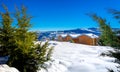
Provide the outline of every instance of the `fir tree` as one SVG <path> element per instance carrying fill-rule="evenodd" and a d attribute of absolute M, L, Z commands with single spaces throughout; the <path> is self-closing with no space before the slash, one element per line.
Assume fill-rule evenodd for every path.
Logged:
<path fill-rule="evenodd" d="M 35 33 L 34 32 L 30 32 L 29 29 L 31 26 L 30 22 L 31 18 L 28 14 L 27 16 L 26 8 L 23 6 L 21 10 L 18 10 L 17 8 L 15 15 L 15 19 L 17 20 L 13 20 L 13 18 L 12 18 L 10 13 L 5 5 L 3 5 L 6 12 L 0 12 L 1 21 L 0 24 L 0 56 L 4 56 L 9 55 L 10 57 L 7 63 L 8 63 L 9 66 L 11 66 L 15 67 L 22 72 L 35 72 L 42 67 L 46 68 L 43 65 L 45 62 L 51 59 L 51 56 L 53 48 L 49 48 L 48 46 L 48 42 L 44 43 L 46 44 L 40 44 L 36 45 L 35 46 L 34 41 L 36 41 L 36 37 L 37 38 Z M 18 22 L 17 27 L 13 27 L 12 24 L 13 21 L 17 21 Z"/>
<path fill-rule="evenodd" d="M 115 9 L 109 9 L 108 12 L 112 14 L 115 19 L 118 20 L 119 24 L 120 22 L 120 11 Z M 116 34 L 120 34 L 120 30 L 116 30 L 118 31 L 115 31 Z M 118 35 L 119 40 L 120 40 L 120 36 Z"/>
<path fill-rule="evenodd" d="M 120 11 L 115 9 L 109 9 L 108 12 L 112 14 L 115 19 L 119 20 L 119 24 L 120 22 Z"/>
<path fill-rule="evenodd" d="M 15 17 L 18 23 L 16 28 L 15 29 L 14 33 L 10 34 L 14 36 L 13 40 L 12 38 L 11 40 L 15 41 L 11 43 L 14 43 L 9 45 L 14 46 L 14 48 L 12 49 L 10 49 L 10 57 L 8 61 L 8 65 L 15 67 L 22 72 L 36 72 L 39 68 L 43 67 L 46 68 L 43 65 L 45 62 L 51 59 L 50 56 L 51 58 L 52 50 L 54 48 L 49 48 L 48 46 L 48 42 L 44 43 L 46 44 L 41 44 L 41 43 L 37 45 L 36 45 L 32 42 L 36 41 L 36 34 L 33 32 L 28 31 L 31 25 L 30 22 L 31 18 L 28 14 L 27 16 L 26 8 L 23 6 L 21 10 L 18 10 L 18 8 L 16 14 L 15 12 Z M 6 33 L 4 33 L 7 35 L 10 35 Z M 10 30 L 12 30 L 11 28 Z M 10 43 L 9 41 L 8 43 Z"/>
<path fill-rule="evenodd" d="M 26 15 L 26 11 L 25 7 L 22 7 L 21 13 L 18 9 L 15 15 L 16 18 L 18 23 L 17 25 L 18 27 L 17 26 L 14 36 L 15 34 L 15 45 L 17 46 L 14 50 L 10 55 L 10 58 L 8 64 L 17 68 L 22 72 L 26 72 L 29 68 L 27 67 L 28 63 L 26 63 L 29 59 L 33 59 L 31 57 L 31 55 L 29 55 L 29 52 L 32 51 L 32 47 L 34 46 L 33 41 L 35 41 L 35 36 L 32 32 L 28 32 L 28 30 L 30 26 L 30 17 L 28 17 L 27 13 Z M 21 64 L 19 65 L 16 64 Z"/>
<path fill-rule="evenodd" d="M 101 32 L 101 34 L 99 40 L 99 44 L 103 45 L 110 46 L 117 48 L 119 47 L 119 41 L 115 34 L 112 30 L 110 26 L 109 27 L 109 23 L 107 23 L 105 19 L 102 18 L 97 16 L 98 15 L 92 14 L 89 15 L 99 24 L 99 28 Z"/>
<path fill-rule="evenodd" d="M 0 23 L 0 55 L 5 56 L 5 55 L 9 55 L 11 53 L 10 49 L 11 50 L 16 47 L 15 46 L 13 43 L 14 43 L 14 31 L 15 31 L 13 26 L 12 28 L 12 24 L 13 20 L 12 17 L 11 17 L 9 12 L 6 6 L 4 4 L 3 6 L 6 12 L 4 13 L 0 12 L 1 17 L 2 19 Z"/>

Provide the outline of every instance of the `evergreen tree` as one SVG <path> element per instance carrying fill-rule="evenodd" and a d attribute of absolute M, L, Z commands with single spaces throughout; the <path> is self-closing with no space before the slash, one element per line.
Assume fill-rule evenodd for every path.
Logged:
<path fill-rule="evenodd" d="M 115 19 L 119 20 L 119 24 L 120 22 L 120 11 L 118 10 L 112 9 L 110 9 L 107 11 L 113 15 Z"/>
<path fill-rule="evenodd" d="M 17 25 L 18 27 L 17 26 L 14 36 L 15 34 L 15 44 L 17 47 L 13 50 L 15 51 L 10 54 L 10 58 L 8 64 L 17 68 L 22 72 L 26 72 L 27 70 L 27 66 L 26 68 L 27 62 L 26 64 L 27 60 L 29 60 L 31 56 L 30 54 L 29 56 L 29 52 L 32 51 L 32 48 L 30 48 L 34 46 L 33 41 L 35 41 L 35 36 L 32 32 L 28 32 L 28 30 L 30 26 L 30 17 L 28 17 L 27 13 L 26 15 L 26 11 L 25 7 L 22 7 L 21 13 L 18 9 L 15 15 L 16 18 L 18 23 Z M 16 65 L 19 64 L 21 65 Z"/>
<path fill-rule="evenodd" d="M 98 15 L 92 14 L 89 15 L 99 24 L 99 28 L 101 32 L 101 34 L 99 40 L 99 44 L 103 45 L 110 46 L 118 48 L 119 46 L 119 41 L 115 34 L 112 30 L 110 26 L 109 27 L 109 23 L 107 23 L 105 19 L 102 18 L 97 16 Z"/>
<path fill-rule="evenodd" d="M 115 19 L 117 19 L 119 22 L 120 24 L 120 11 L 118 10 L 112 9 L 107 10 L 110 12 L 108 13 L 111 13 Z M 120 30 L 114 31 L 116 32 L 116 34 L 120 34 Z M 118 35 L 119 40 L 120 40 L 120 36 Z"/>
<path fill-rule="evenodd" d="M 6 12 L 4 13 L 0 12 L 1 18 L 2 18 L 0 24 L 0 56 L 2 56 L 9 55 L 11 51 L 9 50 L 11 50 L 16 47 L 15 46 L 13 43 L 14 43 L 14 31 L 15 31 L 13 26 L 12 28 L 12 23 L 13 21 L 7 8 L 4 4 L 3 6 Z"/>
<path fill-rule="evenodd" d="M 48 42 L 46 42 L 46 43 L 42 45 L 41 43 L 37 45 L 36 45 L 32 42 L 36 40 L 36 34 L 32 32 L 28 31 L 31 25 L 30 22 L 31 18 L 28 14 L 27 16 L 26 8 L 23 6 L 21 10 L 16 9 L 18 10 L 17 11 L 15 14 L 15 18 L 16 18 L 18 23 L 16 28 L 15 29 L 14 33 L 12 34 L 14 37 L 15 38 L 11 40 L 14 40 L 14 43 L 10 45 L 15 46 L 12 50 L 11 48 L 10 57 L 8 63 L 8 65 L 15 67 L 22 72 L 36 72 L 39 68 L 44 67 L 43 64 L 47 61 L 51 59 L 50 56 L 51 58 L 52 50 L 54 48 L 49 48 L 48 46 Z"/>

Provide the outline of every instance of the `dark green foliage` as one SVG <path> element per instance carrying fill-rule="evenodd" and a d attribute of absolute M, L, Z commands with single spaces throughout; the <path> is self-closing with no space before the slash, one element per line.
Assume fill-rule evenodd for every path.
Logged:
<path fill-rule="evenodd" d="M 108 69 L 108 72 L 115 72 L 111 69 Z"/>
<path fill-rule="evenodd" d="M 16 20 L 14 21 L 17 21 L 17 26 L 15 27 L 12 26 L 12 21 L 13 21 L 11 17 L 10 18 L 10 13 L 8 11 L 6 7 L 5 6 L 6 11 L 5 13 L 1 13 L 2 21 L 0 24 L 0 49 L 2 53 L 0 54 L 5 55 L 9 55 L 10 57 L 7 63 L 10 66 L 12 66 L 16 68 L 21 72 L 38 72 L 36 71 L 42 67 L 44 67 L 43 64 L 47 61 L 51 59 L 50 56 L 51 58 L 52 50 L 54 48 L 49 48 L 48 46 L 48 42 L 44 43 L 46 44 L 41 44 L 41 43 L 36 45 L 35 46 L 34 41 L 36 41 L 36 34 L 33 32 L 28 31 L 31 25 L 30 22 L 31 18 L 28 14 L 27 16 L 26 8 L 23 6 L 21 10 L 16 9 L 16 12 L 14 17 Z"/>
<path fill-rule="evenodd" d="M 74 43 L 74 40 L 70 39 L 72 40 L 69 40 L 69 42 Z"/>
<path fill-rule="evenodd" d="M 25 72 L 30 71 L 28 70 L 32 67 L 29 63 L 29 59 L 30 60 L 32 59 L 32 55 L 31 54 L 33 53 L 30 54 L 31 50 L 32 51 L 32 47 L 34 46 L 33 42 L 35 39 L 33 38 L 35 38 L 34 34 L 33 34 L 30 32 L 28 32 L 29 25 L 30 21 L 29 17 L 26 15 L 26 11 L 24 7 L 23 6 L 21 12 L 19 11 L 17 11 L 15 17 L 17 19 L 18 25 L 17 23 L 18 27 L 17 27 L 14 35 L 15 37 L 15 42 L 14 42 L 16 46 L 15 50 L 14 48 L 10 55 L 10 59 L 9 59 L 8 63 L 10 66 L 14 66 L 15 67 L 22 72 Z M 34 72 L 35 70 L 37 68 L 34 68 Z M 33 64 L 34 66 L 34 63 Z"/>
<path fill-rule="evenodd" d="M 106 53 L 102 53 L 101 56 L 108 56 L 116 58 L 114 62 L 120 64 L 120 50 L 118 49 L 114 49 L 114 51 L 110 51 Z M 115 72 L 111 69 L 108 69 L 107 67 L 108 72 Z M 115 66 L 118 68 L 117 71 L 120 72 L 120 66 Z"/>
<path fill-rule="evenodd" d="M 101 34 L 99 38 L 99 44 L 103 45 L 110 46 L 117 48 L 119 48 L 120 44 L 119 46 L 119 41 L 117 37 L 113 31 L 112 30 L 110 26 L 109 27 L 109 23 L 107 23 L 105 19 L 102 18 L 97 16 L 98 15 L 93 14 L 89 15 L 99 24 L 99 28 L 101 32 Z"/>
<path fill-rule="evenodd" d="M 35 48 L 35 52 L 36 54 L 35 58 L 38 59 L 37 62 L 39 65 L 40 63 L 40 66 L 44 68 L 43 64 L 45 64 L 43 63 L 51 59 L 51 55 L 53 50 L 53 47 L 49 48 L 51 47 L 47 47 L 49 46 L 48 42 L 47 42 L 44 44 L 43 45 L 41 41 L 39 45 L 38 43 Z"/>
<path fill-rule="evenodd" d="M 102 53 L 101 56 L 110 56 L 116 58 L 115 62 L 119 64 L 120 64 L 120 39 L 119 35 L 118 38 L 116 34 L 119 34 L 120 32 L 120 31 L 114 32 L 113 32 L 111 27 L 110 27 L 109 23 L 107 23 L 105 19 L 102 18 L 97 16 L 98 15 L 93 14 L 89 14 L 89 16 L 93 18 L 99 25 L 99 26 L 101 33 L 99 40 L 99 44 L 109 46 L 116 48 L 117 49 L 113 49 L 116 51 L 110 51 L 107 53 Z M 116 19 L 120 20 L 120 11 L 114 10 L 115 9 L 110 9 L 109 12 L 113 14 L 115 19 Z M 115 72 L 111 69 L 108 69 L 108 72 Z M 119 69 L 116 71 L 120 72 L 120 69 L 119 71 L 120 67 L 116 67 Z M 120 21 L 119 22 L 120 24 Z"/>
<path fill-rule="evenodd" d="M 19 50 L 15 53 L 18 53 L 14 56 L 11 57 L 15 58 L 16 55 L 16 59 L 11 60 L 10 63 L 12 60 L 12 65 L 10 66 L 13 66 L 20 70 L 22 72 L 36 72 L 36 70 L 39 70 L 41 68 L 45 68 L 45 66 L 43 64 L 49 60 L 51 59 L 52 49 L 54 48 L 50 47 L 52 48 L 48 47 L 48 42 L 44 43 L 46 44 L 40 44 L 42 43 L 35 45 L 35 46 L 30 48 L 28 53 L 20 52 L 22 50 Z M 23 53 L 25 54 L 22 54 Z"/>
<path fill-rule="evenodd" d="M 52 47 L 48 49 L 47 55 L 46 58 L 47 56 L 47 61 L 50 60 L 51 60 L 51 58 L 53 51 L 53 47 Z"/>
<path fill-rule="evenodd" d="M 116 72 L 115 70 L 109 69 L 107 67 L 108 72 Z M 120 72 L 120 67 L 116 67 L 118 68 L 117 71 Z"/>
<path fill-rule="evenodd" d="M 104 56 L 108 56 L 115 57 L 116 58 L 115 62 L 119 64 L 120 64 L 120 49 L 119 51 L 120 47 L 120 41 L 115 32 L 113 32 L 111 26 L 110 28 L 109 23 L 107 23 L 105 19 L 102 18 L 97 16 L 98 15 L 93 14 L 89 15 L 96 21 L 98 21 L 96 22 L 100 25 L 99 26 L 101 33 L 99 40 L 99 44 L 107 46 L 110 46 L 116 48 L 115 51 L 109 51 L 109 53 L 103 53 L 100 55 Z M 113 70 L 109 69 L 108 68 L 108 72 L 115 72 Z M 120 67 L 116 67 L 119 69 L 120 68 Z M 116 17 L 118 18 L 119 17 L 115 16 Z M 119 72 L 120 70 L 117 71 Z M 116 13 L 114 14 L 116 15 Z"/>
<path fill-rule="evenodd" d="M 110 14 L 111 13 L 115 19 L 117 19 L 119 22 L 120 24 L 120 11 L 115 9 L 110 9 L 108 10 Z M 115 32 L 117 33 L 115 34 L 120 34 L 120 30 L 119 30 Z M 120 35 L 118 35 L 118 39 L 120 40 Z M 119 45 L 119 47 L 120 47 L 120 46 Z"/>
<path fill-rule="evenodd" d="M 53 37 L 50 39 L 54 41 L 55 39 L 55 37 Z"/>
<path fill-rule="evenodd" d="M 116 58 L 115 62 L 120 64 L 120 50 L 116 49 L 114 52 L 112 51 L 111 50 L 109 56 L 114 57 Z"/>
<path fill-rule="evenodd" d="M 13 20 L 12 19 L 9 12 L 8 11 L 7 7 L 4 6 L 4 8 L 6 12 L 4 13 L 0 12 L 1 17 L 2 19 L 0 23 L 0 56 L 9 55 L 10 51 L 8 51 L 13 49 L 15 45 L 13 45 L 14 39 L 13 41 L 14 37 L 14 34 L 13 36 L 14 32 L 14 28 L 12 27 L 11 26 Z"/>
<path fill-rule="evenodd" d="M 113 50 L 115 51 L 110 51 L 106 53 L 102 53 L 101 56 L 106 56 L 115 57 L 116 58 L 115 62 L 120 64 L 120 50 L 116 49 Z"/>
<path fill-rule="evenodd" d="M 107 10 L 110 12 L 108 13 L 111 13 L 114 17 L 115 19 L 119 20 L 119 24 L 120 22 L 120 11 L 118 10 L 112 9 Z"/>

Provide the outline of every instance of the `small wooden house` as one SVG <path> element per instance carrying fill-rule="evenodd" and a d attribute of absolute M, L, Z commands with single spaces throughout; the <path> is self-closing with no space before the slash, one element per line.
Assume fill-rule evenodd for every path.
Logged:
<path fill-rule="evenodd" d="M 66 42 L 71 41 L 73 41 L 75 43 L 85 44 L 90 45 L 97 45 L 97 42 L 98 36 L 93 34 L 65 34 L 67 35 L 63 34 L 65 35 L 59 35 L 58 38 L 59 41 L 68 41 Z"/>

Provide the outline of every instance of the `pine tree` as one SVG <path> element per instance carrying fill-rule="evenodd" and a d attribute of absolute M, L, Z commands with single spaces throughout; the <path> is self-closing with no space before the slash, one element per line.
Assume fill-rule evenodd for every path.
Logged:
<path fill-rule="evenodd" d="M 14 27 L 12 27 L 12 23 L 13 21 L 12 17 L 11 17 L 9 12 L 6 6 L 4 4 L 3 6 L 6 12 L 4 13 L 1 12 L 0 14 L 2 19 L 0 25 L 0 55 L 5 56 L 5 55 L 9 55 L 11 51 L 9 50 L 11 50 L 16 47 L 15 46 L 13 43 L 14 43 L 14 34 L 13 36 L 15 29 L 14 31 Z"/>
<path fill-rule="evenodd" d="M 5 55 L 9 56 L 9 59 L 7 63 L 10 66 L 16 67 L 20 72 L 38 72 L 36 71 L 42 67 L 45 68 L 43 64 L 47 61 L 51 59 L 51 56 L 53 48 L 51 47 L 50 49 L 48 42 L 44 43 L 46 44 L 41 44 L 41 43 L 36 45 L 35 46 L 34 41 L 36 41 L 36 37 L 37 38 L 35 33 L 34 32 L 30 32 L 29 29 L 31 27 L 30 20 L 31 22 L 31 18 L 28 14 L 27 16 L 26 8 L 23 6 L 21 10 L 16 9 L 15 17 L 11 16 L 11 15 L 6 6 L 3 5 L 6 12 L 0 13 L 0 17 L 2 18 L 0 25 L 0 56 L 5 56 Z M 18 21 L 16 22 L 18 23 L 16 27 L 12 26 L 12 22 L 14 21 Z M 15 19 L 17 20 L 13 20 L 13 18 Z"/>
<path fill-rule="evenodd" d="M 23 5 L 22 10 L 18 10 L 18 8 L 16 13 L 15 14 L 15 18 L 17 19 L 18 25 L 17 23 L 17 28 L 15 29 L 15 33 L 13 35 L 15 36 L 14 39 L 15 42 L 14 43 L 16 47 L 12 50 L 10 54 L 10 58 L 8 62 L 9 65 L 15 67 L 22 72 L 36 72 L 39 68 L 44 67 L 43 64 L 47 61 L 51 59 L 52 49 L 54 48 L 49 48 L 48 46 L 48 42 L 46 42 L 46 43 L 42 45 L 41 43 L 37 45 L 35 45 L 33 41 L 36 41 L 36 34 L 33 32 L 28 31 L 31 25 L 30 22 L 31 17 L 28 15 L 27 14 L 26 9 Z"/>
<path fill-rule="evenodd" d="M 113 29 L 109 26 L 109 22 L 108 24 L 105 19 L 102 18 L 97 16 L 98 15 L 92 14 L 89 15 L 99 24 L 99 28 L 101 32 L 101 34 L 99 40 L 99 44 L 103 45 L 110 46 L 118 48 L 119 46 L 119 41 L 115 34 L 112 30 Z"/>
<path fill-rule="evenodd" d="M 18 22 L 17 26 L 18 26 L 16 29 L 16 31 L 14 35 L 15 35 L 15 44 L 17 47 L 13 50 L 15 51 L 10 54 L 10 58 L 8 64 L 17 68 L 22 72 L 26 72 L 27 70 L 27 66 L 26 68 L 27 64 L 28 63 L 26 63 L 28 59 L 29 61 L 30 57 L 29 52 L 33 49 L 31 47 L 35 46 L 34 45 L 33 41 L 35 41 L 35 34 L 31 32 L 28 32 L 28 30 L 30 26 L 30 17 L 28 17 L 27 13 L 26 15 L 26 10 L 23 6 L 22 9 L 22 11 L 21 12 L 17 10 L 17 11 L 15 15 L 16 18 Z M 16 65 L 19 64 L 21 65 Z"/>
<path fill-rule="evenodd" d="M 120 11 L 115 9 L 109 9 L 108 12 L 112 14 L 115 19 L 119 20 L 119 24 L 120 22 Z"/>
<path fill-rule="evenodd" d="M 115 19 L 118 20 L 119 24 L 120 22 L 120 11 L 115 9 L 109 9 L 108 12 L 112 14 Z M 118 30 L 114 32 L 117 33 L 115 34 L 120 34 L 120 30 Z M 120 40 L 120 36 L 118 35 L 118 39 Z"/>

